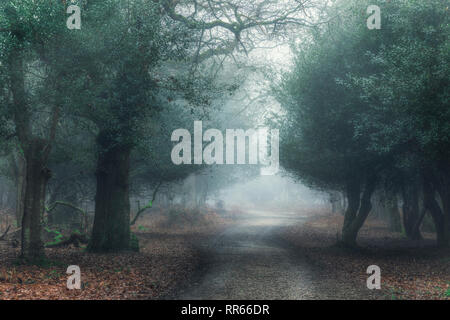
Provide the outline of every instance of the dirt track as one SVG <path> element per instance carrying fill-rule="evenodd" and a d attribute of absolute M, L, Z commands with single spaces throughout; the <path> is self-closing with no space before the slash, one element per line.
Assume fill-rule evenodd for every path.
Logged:
<path fill-rule="evenodd" d="M 202 259 L 201 267 L 193 281 L 171 297 L 177 299 L 324 299 L 345 298 L 344 291 L 340 297 L 336 283 L 330 283 L 330 278 L 324 282 L 302 257 L 295 253 L 294 249 L 283 243 L 277 235 L 281 228 L 306 220 L 305 216 L 286 212 L 274 214 L 260 211 L 250 211 L 241 217 L 236 225 L 231 226 L 207 244 L 203 244 L 200 248 Z"/>

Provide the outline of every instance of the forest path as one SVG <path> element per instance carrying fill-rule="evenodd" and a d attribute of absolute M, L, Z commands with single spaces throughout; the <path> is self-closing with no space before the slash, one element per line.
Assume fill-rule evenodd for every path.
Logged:
<path fill-rule="evenodd" d="M 239 219 L 237 223 L 227 229 L 208 243 L 202 245 L 200 249 L 202 260 L 201 267 L 193 281 L 174 295 L 173 299 L 309 299 L 314 298 L 314 287 L 311 281 L 313 273 L 309 271 L 309 267 L 294 251 L 283 244 L 276 235 L 276 231 L 285 226 L 305 221 L 307 217 L 288 212 L 270 212 L 253 210 L 245 212 Z"/>

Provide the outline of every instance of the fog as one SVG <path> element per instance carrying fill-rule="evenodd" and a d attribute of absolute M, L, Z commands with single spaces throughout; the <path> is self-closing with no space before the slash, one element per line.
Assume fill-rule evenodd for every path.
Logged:
<path fill-rule="evenodd" d="M 285 210 L 302 211 L 306 209 L 323 209 L 327 208 L 327 194 L 319 191 L 313 190 L 288 177 L 280 175 L 275 175 L 271 176 L 260 176 L 248 181 L 244 181 L 238 182 L 234 185 L 224 189 L 219 192 L 219 198 L 223 200 L 227 208 L 238 207 L 244 209 L 273 210 L 275 214 L 278 210 Z"/>

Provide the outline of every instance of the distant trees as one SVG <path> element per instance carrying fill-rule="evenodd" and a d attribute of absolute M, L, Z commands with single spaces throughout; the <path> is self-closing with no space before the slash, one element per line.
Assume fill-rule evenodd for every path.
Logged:
<path fill-rule="evenodd" d="M 418 208 L 419 191 L 424 190 L 425 207 L 435 219 L 439 245 L 448 245 L 449 220 L 448 203 L 450 196 L 448 192 L 450 160 L 448 144 L 450 138 L 448 92 L 448 8 L 440 1 L 400 1 L 382 4 L 381 9 L 383 22 L 381 30 L 368 30 L 365 23 L 365 9 L 370 3 L 366 1 L 339 1 L 331 13 L 336 19 L 325 27 L 312 33 L 310 40 L 303 43 L 297 51 L 294 70 L 285 77 L 279 98 L 288 115 L 283 119 L 284 135 L 281 140 L 282 165 L 308 183 L 318 188 L 344 190 L 348 201 L 342 233 L 342 242 L 349 246 L 355 245 L 358 231 L 363 224 L 372 207 L 371 198 L 377 186 L 391 185 L 402 193 L 404 208 L 403 212 L 405 232 L 412 238 L 419 237 L 419 228 L 423 216 Z"/>

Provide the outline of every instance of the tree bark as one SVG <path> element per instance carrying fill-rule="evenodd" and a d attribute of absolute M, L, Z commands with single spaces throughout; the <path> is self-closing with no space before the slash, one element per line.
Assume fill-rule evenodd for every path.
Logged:
<path fill-rule="evenodd" d="M 444 225 L 444 215 L 435 197 L 435 191 L 431 183 L 425 179 L 424 186 L 424 203 L 425 207 L 430 213 L 432 217 L 435 226 L 436 234 L 436 241 L 438 247 L 444 247 L 448 244 L 447 240 L 446 231 Z"/>
<path fill-rule="evenodd" d="M 98 156 L 97 171 L 97 186 L 94 223 L 91 240 L 89 244 L 89 250 L 92 252 L 114 252 L 126 250 L 130 249 L 130 213 L 129 190 L 129 172 L 131 147 L 114 146 L 106 141 L 102 141 L 106 135 L 105 133 L 100 133 L 99 140 L 99 145 L 102 150 Z"/>
<path fill-rule="evenodd" d="M 21 257 L 28 262 L 32 262 L 40 260 L 44 255 L 44 250 L 43 243 L 41 239 L 41 218 L 44 211 L 44 203 L 46 188 L 48 180 L 51 176 L 50 170 L 46 167 L 47 157 L 44 150 L 46 145 L 45 141 L 41 139 L 35 138 L 30 144 L 28 149 L 25 154 L 26 160 L 26 187 L 24 203 L 24 208 L 22 222 L 22 232 Z"/>
<path fill-rule="evenodd" d="M 55 107 L 53 111 L 52 121 L 48 140 L 37 137 L 32 133 L 31 117 L 31 113 L 27 97 L 27 92 L 25 88 L 25 75 L 23 55 L 19 45 L 10 54 L 8 58 L 8 63 L 13 104 L 13 118 L 18 139 L 25 158 L 26 177 L 26 181 L 22 222 L 22 231 L 21 258 L 26 261 L 32 263 L 43 258 L 44 254 L 43 244 L 41 238 L 41 216 L 44 210 L 44 202 L 47 183 L 50 176 L 50 170 L 46 167 L 51 147 L 51 145 L 54 140 L 57 124 L 59 117 L 59 108 Z"/>
<path fill-rule="evenodd" d="M 447 165 L 442 165 L 436 176 L 429 174 L 427 176 L 429 179 L 428 188 L 433 189 L 433 197 L 430 196 L 430 205 L 433 209 L 430 208 L 430 213 L 433 214 L 432 209 L 435 213 L 440 212 L 440 219 L 436 220 L 435 224 L 440 222 L 440 231 L 436 230 L 438 237 L 440 232 L 441 233 L 438 245 L 447 247 L 450 246 L 450 170 Z M 435 197 L 436 194 L 438 194 L 441 201 L 441 207 Z"/>
<path fill-rule="evenodd" d="M 352 180 L 347 184 L 346 189 L 346 194 L 348 201 L 348 205 L 344 215 L 344 220 L 342 232 L 342 241 L 343 243 L 351 246 L 355 245 L 356 235 L 350 233 L 352 224 L 355 219 L 361 203 L 360 196 L 361 186 L 360 181 Z"/>
<path fill-rule="evenodd" d="M 366 179 L 364 190 L 361 197 L 361 183 L 356 181 L 351 182 L 347 187 L 348 207 L 344 219 L 344 223 L 342 231 L 342 244 L 347 247 L 355 247 L 358 232 L 363 225 L 372 208 L 371 199 L 372 195 L 375 191 L 376 181 L 375 177 L 370 177 Z"/>
<path fill-rule="evenodd" d="M 444 228 L 445 232 L 446 246 L 450 246 L 450 168 L 447 166 L 442 169 L 443 173 L 441 176 L 441 182 L 438 191 L 441 199 L 444 217 Z"/>
<path fill-rule="evenodd" d="M 24 209 L 24 201 L 26 189 L 26 163 L 24 157 L 18 153 L 14 160 L 16 163 L 17 172 L 16 179 L 16 209 L 15 211 L 16 215 L 17 227 L 21 227 Z"/>

